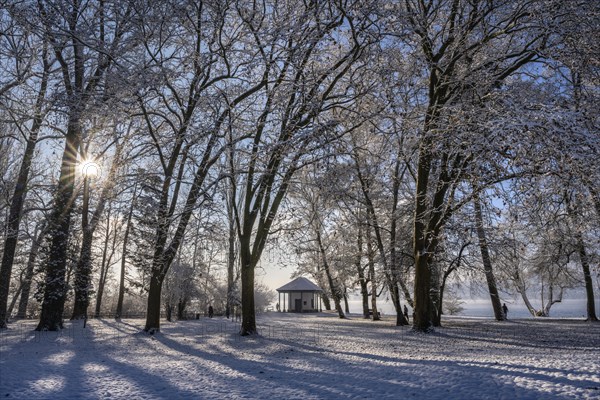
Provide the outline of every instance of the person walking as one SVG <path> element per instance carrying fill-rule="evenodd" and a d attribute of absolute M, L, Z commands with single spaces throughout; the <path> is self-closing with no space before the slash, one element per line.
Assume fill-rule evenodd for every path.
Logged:
<path fill-rule="evenodd" d="M 504 302 L 502 307 L 505 319 L 507 319 L 508 312 L 508 308 Z"/>
<path fill-rule="evenodd" d="M 208 314 L 209 318 L 212 318 L 214 314 L 214 310 L 212 306 L 213 305 L 209 305 L 208 310 Z"/>

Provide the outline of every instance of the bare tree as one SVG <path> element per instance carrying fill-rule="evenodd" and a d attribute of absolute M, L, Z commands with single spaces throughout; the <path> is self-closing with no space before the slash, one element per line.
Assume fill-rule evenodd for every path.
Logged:
<path fill-rule="evenodd" d="M 205 184 L 212 168 L 222 155 L 226 148 L 222 126 L 236 107 L 262 88 L 267 83 L 264 78 L 246 85 L 233 84 L 230 90 L 222 90 L 250 61 L 253 55 L 232 59 L 231 55 L 240 40 L 240 33 L 229 3 L 196 2 L 185 2 L 181 4 L 155 4 L 141 24 L 148 32 L 143 58 L 146 65 L 142 67 L 157 80 L 150 87 L 138 90 L 138 101 L 143 119 L 160 163 L 162 184 L 158 194 L 157 226 L 148 296 L 148 305 L 145 331 L 152 332 L 160 330 L 160 309 L 162 284 L 167 272 L 176 255 L 193 211 L 207 194 Z M 168 22 L 157 26 L 154 22 L 154 15 L 159 18 L 169 15 Z M 180 200 L 186 188 L 188 190 L 184 202 Z M 186 38 L 183 45 L 180 37 Z M 189 183 L 184 182 L 184 178 L 189 179 Z"/>
<path fill-rule="evenodd" d="M 348 77 L 357 70 L 356 66 L 372 39 L 368 32 L 372 25 L 369 15 L 369 8 L 359 2 L 346 4 L 322 3 L 307 3 L 291 8 L 276 2 L 264 1 L 248 7 L 238 7 L 238 12 L 248 30 L 253 33 L 255 47 L 262 57 L 262 72 L 270 84 L 264 86 L 261 102 L 252 123 L 254 130 L 246 151 L 243 164 L 244 182 L 241 190 L 235 189 L 243 203 L 236 210 L 236 221 L 240 245 L 242 289 L 242 335 L 256 334 L 256 324 L 254 302 L 254 271 L 264 249 L 280 207 L 295 173 L 308 162 L 322 156 L 319 151 L 329 142 L 334 141 L 341 133 L 332 111 L 345 105 L 361 94 L 342 90 L 350 84 Z M 338 34 L 348 38 L 343 43 L 336 40 Z"/>
<path fill-rule="evenodd" d="M 40 131 L 46 114 L 48 110 L 47 95 L 49 77 L 53 62 L 48 53 L 48 42 L 44 40 L 39 43 L 34 43 L 40 39 L 32 39 L 22 32 L 10 32 L 12 38 L 22 38 L 18 40 L 1 41 L 2 45 L 10 43 L 10 52 L 15 59 L 13 64 L 15 68 L 11 75 L 2 73 L 3 77 L 12 75 L 12 80 L 5 82 L 0 82 L 0 97 L 8 98 L 7 93 L 14 87 L 25 81 L 27 76 L 32 74 L 34 60 L 39 57 L 40 67 L 38 88 L 34 104 L 31 111 L 32 117 L 30 123 L 14 120 L 23 134 L 27 131 L 26 144 L 12 198 L 6 227 L 7 231 L 0 268 L 0 328 L 6 327 L 7 313 L 7 304 L 11 274 L 19 235 L 19 230 L 27 189 L 31 166 Z M 14 7 L 10 13 L 18 13 L 10 18 L 13 23 L 11 28 L 18 30 L 14 25 L 19 25 L 13 20 L 25 17 L 19 14 L 24 11 Z M 40 44 L 40 49 L 30 50 L 29 46 L 35 46 Z M 2 37 L 10 35 L 7 30 Z M 29 31 L 25 27 L 21 27 L 24 32 Z M 33 53 L 30 57 L 29 52 Z"/>
<path fill-rule="evenodd" d="M 132 9 L 130 3 L 113 3 L 109 5 L 102 1 L 83 5 L 79 0 L 65 1 L 56 2 L 38 1 L 38 11 L 44 34 L 50 44 L 54 55 L 59 65 L 66 102 L 64 106 L 67 117 L 67 124 L 64 149 L 61 162 L 61 171 L 56 190 L 54 208 L 50 221 L 50 245 L 41 315 L 37 330 L 57 330 L 62 328 L 62 317 L 66 292 L 67 250 L 73 205 L 76 196 L 75 185 L 76 168 L 82 136 L 82 128 L 87 109 L 113 62 L 121 56 L 121 44 L 128 32 Z"/>
<path fill-rule="evenodd" d="M 421 56 L 419 61 L 424 63 L 427 75 L 428 96 L 419 143 L 416 171 L 414 230 L 415 286 L 415 308 L 414 329 L 425 332 L 431 330 L 433 313 L 431 298 L 431 264 L 443 227 L 457 205 L 454 201 L 459 182 L 463 180 L 469 169 L 483 153 L 471 153 L 469 147 L 461 147 L 457 129 L 453 131 L 452 122 L 447 110 L 460 101 L 466 101 L 471 97 L 483 98 L 497 88 L 508 77 L 538 57 L 537 51 L 545 44 L 545 31 L 538 28 L 534 10 L 539 9 L 545 3 L 537 1 L 525 1 L 513 2 L 495 1 L 471 3 L 458 0 L 425 2 L 405 1 L 406 20 L 420 46 Z M 475 141 L 475 137 L 463 137 L 463 142 Z"/>

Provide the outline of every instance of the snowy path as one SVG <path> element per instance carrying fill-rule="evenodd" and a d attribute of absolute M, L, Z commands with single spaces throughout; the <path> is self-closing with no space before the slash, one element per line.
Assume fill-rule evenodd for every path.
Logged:
<path fill-rule="evenodd" d="M 39 399 L 84 399 L 272 398 L 301 399 L 359 398 L 500 399 L 600 398 L 600 325 L 570 320 L 518 320 L 505 323 L 460 318 L 445 320 L 445 327 L 430 335 L 415 334 L 407 328 L 392 327 L 390 320 L 375 323 L 358 319 L 340 320 L 328 315 L 290 315 L 271 313 L 259 316 L 260 337 L 242 338 L 236 334 L 236 324 L 223 319 L 187 321 L 163 324 L 161 333 L 151 336 L 141 333 L 142 320 L 126 320 L 122 323 L 106 320 L 92 320 L 84 330 L 80 322 L 68 323 L 62 332 L 33 332 L 35 321 L 11 324 L 9 329 L 0 333 L 0 398 Z"/>

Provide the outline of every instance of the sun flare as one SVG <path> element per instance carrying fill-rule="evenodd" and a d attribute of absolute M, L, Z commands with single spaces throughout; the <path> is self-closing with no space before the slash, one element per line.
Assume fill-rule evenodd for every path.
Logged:
<path fill-rule="evenodd" d="M 80 163 L 79 167 L 79 171 L 81 174 L 83 176 L 92 178 L 96 177 L 100 175 L 100 167 L 98 163 L 92 160 L 84 160 Z"/>

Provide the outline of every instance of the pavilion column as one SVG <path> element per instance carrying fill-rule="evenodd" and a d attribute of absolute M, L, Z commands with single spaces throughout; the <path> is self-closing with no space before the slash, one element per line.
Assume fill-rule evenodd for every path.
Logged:
<path fill-rule="evenodd" d="M 281 309 L 281 294 L 282 293 L 278 292 L 278 310 L 280 313 Z"/>

